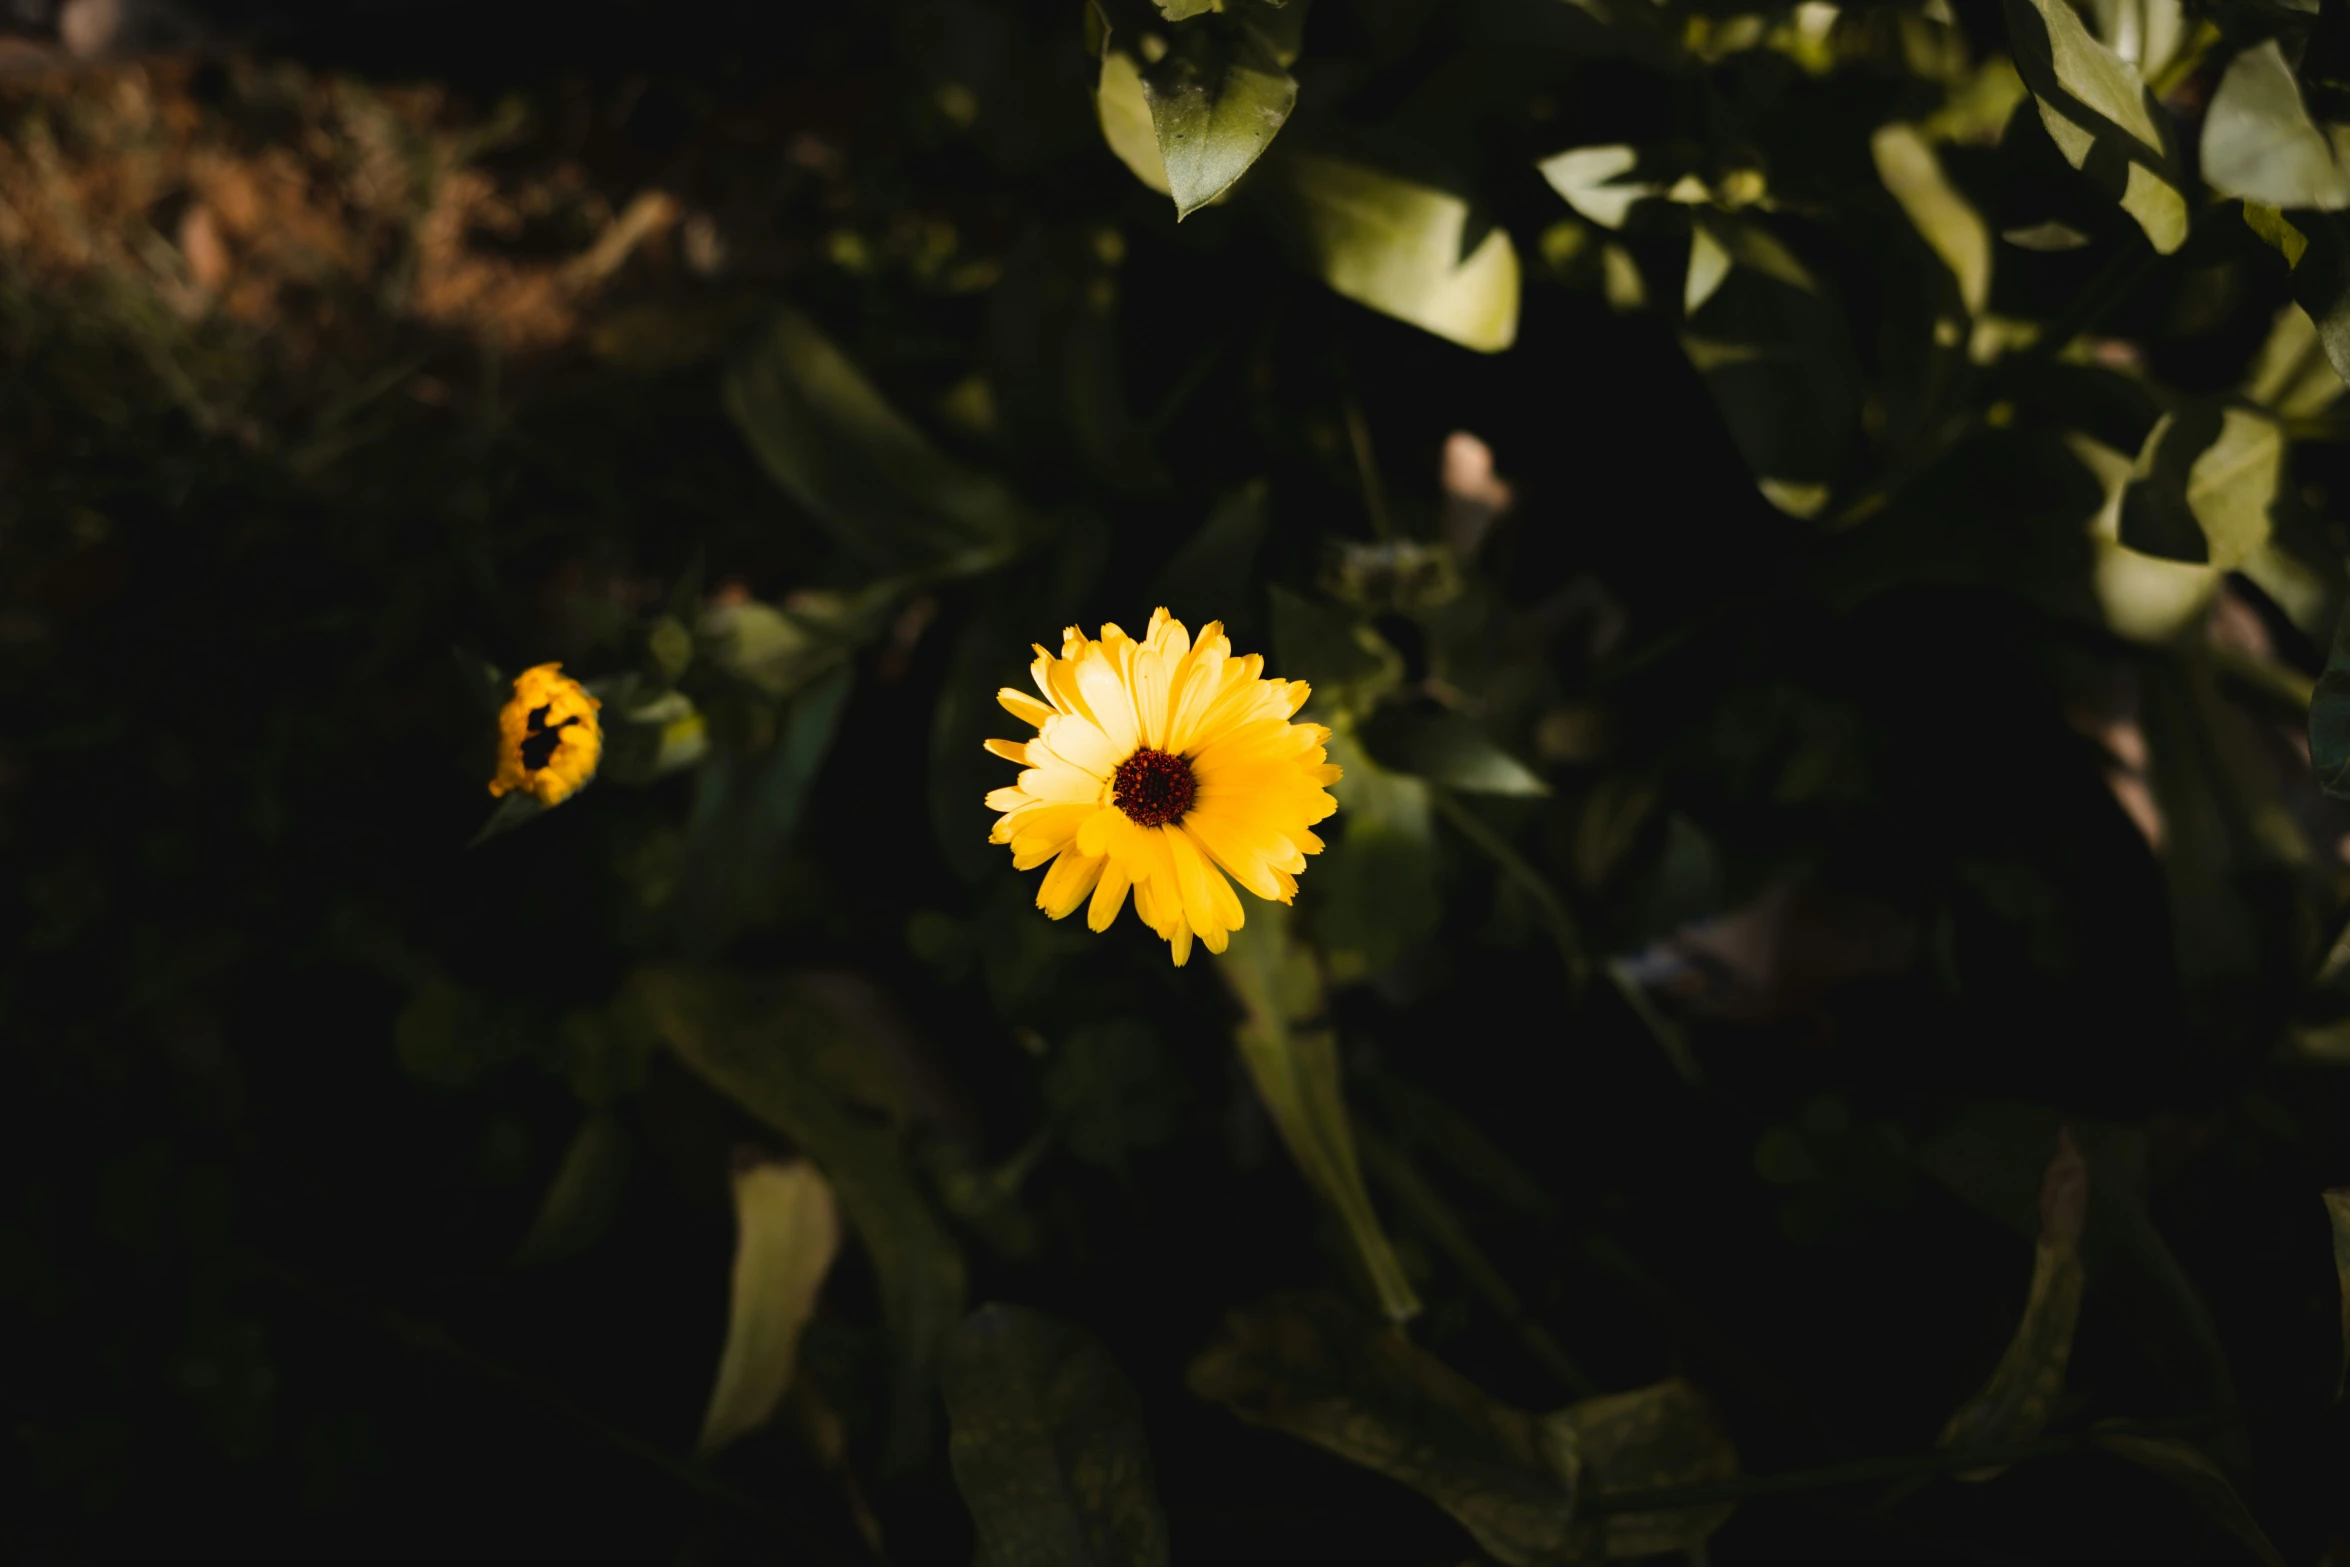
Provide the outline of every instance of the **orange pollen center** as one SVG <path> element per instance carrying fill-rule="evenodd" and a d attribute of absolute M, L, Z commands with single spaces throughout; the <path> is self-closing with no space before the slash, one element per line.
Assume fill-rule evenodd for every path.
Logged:
<path fill-rule="evenodd" d="M 1113 801 L 1131 820 L 1146 828 L 1156 828 L 1179 820 L 1193 805 L 1196 781 L 1188 763 L 1182 758 L 1147 747 L 1137 751 L 1117 767 L 1112 781 Z"/>

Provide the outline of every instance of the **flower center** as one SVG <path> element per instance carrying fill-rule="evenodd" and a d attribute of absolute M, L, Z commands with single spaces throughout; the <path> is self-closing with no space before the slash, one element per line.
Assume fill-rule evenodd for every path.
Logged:
<path fill-rule="evenodd" d="M 1117 767 L 1112 781 L 1113 801 L 1132 821 L 1149 829 L 1179 820 L 1192 806 L 1196 784 L 1189 764 L 1181 758 L 1153 749 L 1141 748 Z"/>
<path fill-rule="evenodd" d="M 578 721 L 569 717 L 549 728 L 546 723 L 552 709 L 548 706 L 541 706 L 531 711 L 527 718 L 527 733 L 520 746 L 520 758 L 525 772 L 537 772 L 549 766 L 560 743 L 562 729 Z"/>

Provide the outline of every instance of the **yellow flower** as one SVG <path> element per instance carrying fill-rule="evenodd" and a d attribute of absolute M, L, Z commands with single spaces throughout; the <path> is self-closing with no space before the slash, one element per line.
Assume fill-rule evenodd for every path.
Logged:
<path fill-rule="evenodd" d="M 998 692 L 1001 705 L 1039 731 L 1026 743 L 990 739 L 987 750 L 1026 767 L 1016 785 L 991 791 L 986 804 L 1000 813 L 990 841 L 1009 844 L 1019 870 L 1051 862 L 1036 901 L 1053 919 L 1065 917 L 1090 896 L 1089 925 L 1098 933 L 1114 921 L 1131 887 L 1138 915 L 1171 945 L 1175 964 L 1186 963 L 1194 936 L 1220 954 L 1245 916 L 1226 874 L 1259 897 L 1289 903 L 1307 855 L 1324 848 L 1310 828 L 1336 811 L 1326 787 L 1342 774 L 1326 761 L 1327 728 L 1289 722 L 1311 692 L 1306 683 L 1262 678 L 1262 657 L 1234 658 L 1219 622 L 1206 625 L 1197 642 L 1161 607 L 1140 643 L 1111 623 L 1093 641 L 1071 626 L 1057 658 L 1040 646 L 1031 672 L 1044 701 L 1010 687 Z"/>
<path fill-rule="evenodd" d="M 499 714 L 500 742 L 497 771 L 488 788 L 493 797 L 519 790 L 552 807 L 566 800 L 593 777 L 601 755 L 602 735 L 596 713 L 601 703 L 574 680 L 560 674 L 560 663 L 547 663 L 527 670 L 513 680 L 513 694 Z"/>

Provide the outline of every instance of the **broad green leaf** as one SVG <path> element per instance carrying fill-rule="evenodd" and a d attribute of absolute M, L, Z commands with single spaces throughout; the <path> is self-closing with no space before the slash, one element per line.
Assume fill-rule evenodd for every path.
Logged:
<path fill-rule="evenodd" d="M 1945 177 L 1933 150 L 1917 129 L 1903 123 L 1881 126 L 1871 137 L 1871 152 L 1880 179 L 1957 281 L 1960 297 L 1970 315 L 1980 315 L 1988 301 L 1992 262 L 1991 235 L 1981 216 Z"/>
<path fill-rule="evenodd" d="M 2289 268 L 2297 268 L 2308 248 L 2308 237 L 2277 208 L 2248 200 L 2243 204 L 2242 213 L 2247 226 L 2266 244 L 2281 255 Z"/>
<path fill-rule="evenodd" d="M 2267 1567 L 2286 1567 L 2285 1560 L 2263 1531 L 2227 1477 L 2207 1455 L 2181 1440 L 2108 1432 L 2096 1438 L 2098 1448 L 2152 1471 L 2173 1483 L 2211 1519 L 2244 1544 Z"/>
<path fill-rule="evenodd" d="M 1313 932 L 1323 948 L 1332 980 L 1353 983 L 1385 970 L 1437 927 L 1442 905 L 1434 875 L 1433 802 L 1426 780 L 1390 770 L 1373 761 L 1342 717 L 1327 744 L 1329 759 L 1345 771 L 1331 789 L 1341 808 L 1334 824 L 1336 841 L 1317 861 L 1305 895 Z"/>
<path fill-rule="evenodd" d="M 1662 187 L 1653 183 L 1622 182 L 1622 176 L 1634 170 L 1640 161 L 1639 152 L 1628 144 L 1573 148 L 1538 162 L 1537 169 L 1557 193 L 1579 214 L 1608 229 L 1621 229 L 1633 202 L 1662 193 Z"/>
<path fill-rule="evenodd" d="M 732 1182 L 737 1228 L 726 1339 L 696 1449 L 706 1456 L 767 1423 L 790 1385 L 796 1368 L 800 1338 L 839 1247 L 839 1221 L 831 1187 L 814 1164 L 803 1159 L 786 1162 L 757 1161 L 735 1171 Z"/>
<path fill-rule="evenodd" d="M 951 1426 L 950 1456 L 956 1483 L 974 1519 L 978 1540 L 977 1567 L 1163 1567 L 1169 1559 L 1167 1523 L 1156 1492 L 1139 1400 L 1113 1360 L 1089 1335 L 1066 1323 L 1018 1305 L 988 1304 L 971 1313 L 949 1336 L 942 1367 L 942 1386 Z"/>
<path fill-rule="evenodd" d="M 607 688 L 604 683 L 589 683 L 588 690 L 603 701 L 604 748 L 597 775 L 623 784 L 640 785 L 698 764 L 709 753 L 708 721 L 684 692 L 671 688 L 645 696 L 645 682 L 632 676 Z"/>
<path fill-rule="evenodd" d="M 1334 1208 L 1345 1225 L 1385 1315 L 1398 1323 L 1417 1314 L 1421 1306 L 1393 1251 L 1363 1182 L 1342 1092 L 1335 1036 L 1323 1021 L 1325 1006 L 1311 953 L 1290 938 L 1286 906 L 1256 903 L 1217 966 L 1245 1012 L 1235 1040 L 1267 1111 L 1309 1184 Z"/>
<path fill-rule="evenodd" d="M 1918 1166 L 1960 1199 L 2027 1240 L 2041 1234 L 2040 1200 L 2047 1183 L 2049 1153 L 2067 1124 L 2087 1167 L 2087 1195 L 2080 1249 L 2090 1295 L 2133 1342 L 2170 1398 L 2191 1409 L 2228 1407 L 2235 1399 L 2231 1374 L 2207 1305 L 2145 1211 L 2142 1193 L 2147 1152 L 2145 1134 L 2133 1129 L 2062 1116 L 2049 1106 L 1979 1101 L 1964 1107 L 1918 1148 Z"/>
<path fill-rule="evenodd" d="M 1554 1456 L 1544 1422 L 1494 1399 L 1390 1328 L 1382 1328 L 1341 1303 L 1320 1296 L 1284 1295 L 1228 1316 L 1220 1339 L 1191 1363 L 1189 1385 L 1196 1395 L 1224 1405 L 1245 1421 L 1283 1431 L 1416 1489 L 1456 1518 L 1492 1558 L 1508 1567 L 1560 1567 L 1589 1559 L 1596 1530 L 1576 1520 L 1577 1464 L 1570 1447 Z"/>
<path fill-rule="evenodd" d="M 2271 531 L 2270 512 L 2282 474 L 2284 443 L 2281 428 L 2272 418 L 2237 407 L 2202 403 L 2162 417 L 2151 432 L 2137 462 L 2122 514 L 2120 537 L 2130 547 L 2163 558 L 2208 565 L 2221 572 L 2239 569 L 2267 544 Z"/>
<path fill-rule="evenodd" d="M 2135 641 L 2163 643 L 2203 620 L 2223 575 L 2207 563 L 2167 559 L 2145 553 L 2122 542 L 2120 518 L 2136 469 L 2132 458 L 2076 432 L 2067 435 L 2067 445 L 2104 488 L 2104 501 L 2087 525 L 2093 553 L 2090 587 L 2097 608 L 2108 629 Z"/>
<path fill-rule="evenodd" d="M 2022 1317 L 1987 1385 L 1952 1415 L 1937 1443 L 1945 1448 L 2020 1443 L 2040 1435 L 2062 1390 L 2079 1317 L 2085 1279 L 2079 1253 L 2087 1199 L 2087 1167 L 2067 1131 L 2059 1130 L 2058 1147 L 2043 1180 L 2034 1268 Z M 1962 1473 L 1961 1480 L 1988 1480 L 2003 1471 L 1998 1467 Z"/>
<path fill-rule="evenodd" d="M 1476 722 L 1456 713 L 1411 711 L 1394 707 L 1376 714 L 1364 724 L 1360 737 L 1364 747 L 1392 768 L 1463 792 L 1540 797 L 1552 792 L 1542 778 L 1494 742 Z"/>
<path fill-rule="evenodd" d="M 787 311 L 738 359 L 725 380 L 724 397 L 728 413 L 772 479 L 829 529 L 844 548 L 876 565 L 927 575 L 979 571 L 1005 560 L 1036 527 L 1024 505 L 993 477 L 972 472 L 944 455 L 901 416 L 841 350 L 801 316 Z"/>
<path fill-rule="evenodd" d="M 2331 1225 L 2334 1262 L 2336 1267 L 2340 1302 L 2342 1365 L 2337 1378 L 2337 1402 L 2350 1385 L 2350 1189 L 2337 1189 L 2323 1194 Z"/>
<path fill-rule="evenodd" d="M 932 1212 L 893 1137 L 857 1116 L 812 1070 L 815 1054 L 849 1028 L 835 1010 L 791 982 L 755 980 L 705 968 L 669 967 L 638 970 L 625 990 L 679 1060 L 718 1091 L 791 1140 L 825 1174 L 873 1261 L 895 1357 L 889 1454 L 893 1465 L 912 1464 L 925 1450 L 931 1384 L 941 1343 L 963 1311 L 963 1257 Z"/>
<path fill-rule="evenodd" d="M 2326 136 L 2309 118 L 2292 71 L 2276 39 L 2269 38 L 2239 54 L 2229 66 L 2211 100 L 2204 119 L 2201 166 L 2204 177 L 2219 194 L 2278 208 L 2337 210 L 2350 205 L 2350 176 L 2344 173 Z"/>
<path fill-rule="evenodd" d="M 1103 52 L 1096 94 L 1097 115 L 1107 145 L 1141 182 L 1160 195 L 1172 194 L 1167 169 L 1159 148 L 1158 133 L 1138 61 L 1124 49 L 1114 48 Z"/>
<path fill-rule="evenodd" d="M 1199 19 L 1175 30 L 1167 54 L 1140 72 L 1155 130 L 1157 145 L 1179 220 L 1218 197 L 1256 162 L 1285 123 L 1296 102 L 1297 85 L 1266 38 L 1238 14 Z"/>
<path fill-rule="evenodd" d="M 2050 137 L 2072 167 L 2091 173 L 2139 224 L 2158 253 L 2169 254 L 2185 241 L 2188 211 L 2138 70 L 2092 35 L 2067 0 L 2006 0 L 2007 21 L 2019 71 L 2032 93 Z M 2093 166 L 2092 149 L 2103 148 Z"/>
<path fill-rule="evenodd" d="M 1495 353 L 1516 340 L 1521 270 L 1507 231 L 1495 225 L 1464 255 L 1472 212 L 1463 198 L 1356 162 L 1294 150 L 1277 160 L 1283 200 L 1278 212 L 1285 240 L 1305 266 L 1341 295 L 1473 350 Z"/>
<path fill-rule="evenodd" d="M 515 791 L 501 796 L 482 826 L 465 847 L 472 848 L 536 819 L 554 808 L 525 792 Z"/>
<path fill-rule="evenodd" d="M 1541 1418 L 1544 1446 L 1556 1465 L 1567 1452 L 1575 1455 L 1582 1496 L 1595 1502 L 1613 1492 L 1657 1489 L 1731 1479 L 1741 1472 L 1737 1452 L 1712 1405 L 1684 1379 L 1678 1377 L 1624 1393 L 1588 1398 Z M 1604 1515 L 1602 1550 L 1612 1560 L 1700 1551 L 1704 1541 L 1727 1521 L 1735 1506 L 1725 1501 L 1662 1512 L 1617 1512 Z"/>
<path fill-rule="evenodd" d="M 632 1142 L 625 1121 L 610 1108 L 589 1111 L 565 1152 L 529 1231 L 519 1245 L 514 1260 L 520 1266 L 558 1261 L 577 1254 L 603 1235 L 615 1216 L 632 1162 Z"/>
<path fill-rule="evenodd" d="M 2328 359 L 2338 374 L 2350 381 L 2350 214 L 2307 211 L 2295 214 L 2289 225 L 2280 217 L 2277 223 L 2301 241 L 2299 255 L 2292 255 L 2290 243 L 2278 246 L 2289 254 L 2292 298 L 2309 314 Z M 2254 218 L 2253 208 L 2246 206 L 2247 222 Z"/>
<path fill-rule="evenodd" d="M 2266 407 L 2280 419 L 2306 419 L 2322 413 L 2340 398 L 2346 385 L 2328 363 L 2314 323 L 2300 306 L 2289 302 L 2278 311 L 2268 335 L 2247 374 L 2242 390 L 2245 397 Z"/>
<path fill-rule="evenodd" d="M 1745 266 L 1799 290 L 1814 292 L 1817 286 L 1809 272 L 1769 231 L 1757 225 L 1701 212 L 1694 220 L 1691 254 L 1684 295 L 1684 314 L 1694 314 L 1719 290 L 1734 266 Z"/>

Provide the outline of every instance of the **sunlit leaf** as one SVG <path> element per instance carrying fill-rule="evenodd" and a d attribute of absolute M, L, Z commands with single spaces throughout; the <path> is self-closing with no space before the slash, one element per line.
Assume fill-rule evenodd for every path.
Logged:
<path fill-rule="evenodd" d="M 2020 73 L 2031 90 L 2051 139 L 2072 167 L 2091 173 L 2139 224 L 2158 253 L 2169 254 L 2185 241 L 2188 211 L 2151 108 L 2144 82 L 2131 64 L 2093 36 L 2067 0 L 2006 0 L 2008 27 Z"/>
<path fill-rule="evenodd" d="M 1102 1346 L 1075 1327 L 1026 1308 L 994 1303 L 974 1311 L 949 1336 L 942 1368 L 942 1386 L 951 1426 L 950 1454 L 955 1479 L 977 1527 L 979 1567 L 1163 1567 L 1169 1558 L 1167 1523 L 1156 1493 L 1139 1400 Z"/>
<path fill-rule="evenodd" d="M 2327 360 L 2314 323 L 2300 305 L 2288 303 L 2278 310 L 2268 335 L 2250 367 L 2242 387 L 2243 395 L 2285 420 L 2309 418 L 2325 411 L 2338 400 L 2347 387 Z"/>
<path fill-rule="evenodd" d="M 1578 1461 L 1582 1496 L 1595 1502 L 1615 1492 L 1651 1490 L 1734 1478 L 1741 1471 L 1737 1453 L 1714 1407 L 1687 1380 L 1677 1377 L 1632 1391 L 1586 1399 L 1541 1418 L 1545 1447 L 1555 1462 L 1571 1451 Z M 1724 1502 L 1656 1512 L 1609 1512 L 1603 1519 L 1603 1550 L 1609 1560 L 1695 1551 L 1729 1519 L 1735 1504 Z"/>
<path fill-rule="evenodd" d="M 1939 1444 L 1946 1448 L 2026 1442 L 2041 1433 L 2062 1390 L 2077 1327 L 2085 1279 L 2080 1257 L 2080 1241 L 2086 1214 L 2088 1169 L 2067 1131 L 2059 1131 L 2057 1150 L 2044 1176 L 2033 1273 L 2021 1319 L 1987 1385 L 1954 1413 L 1941 1432 Z M 1963 1473 L 1961 1479 L 1987 1480 L 2002 1471 L 1996 1467 Z"/>
<path fill-rule="evenodd" d="M 2339 209 L 2350 205 L 2350 176 L 2344 173 L 2326 136 L 2308 117 L 2297 83 L 2276 39 L 2269 38 L 2237 55 L 2223 76 L 2204 116 L 2201 164 L 2203 176 L 2219 194 L 2279 208 Z"/>
<path fill-rule="evenodd" d="M 2208 564 L 2220 571 L 2236 570 L 2260 551 L 2271 535 L 2270 511 L 2282 474 L 2284 440 L 2276 421 L 2244 408 L 2203 403 L 2163 417 L 2146 438 L 2121 515 L 2120 538 L 2132 548 L 2163 558 Z"/>
<path fill-rule="evenodd" d="M 2244 1544 L 2267 1567 L 2286 1567 L 2285 1560 L 2263 1531 L 2225 1474 L 2200 1450 L 2178 1439 L 2109 1432 L 2096 1437 L 2098 1448 L 2154 1472 L 2177 1486 L 2206 1516 Z"/>
<path fill-rule="evenodd" d="M 1495 353 L 1516 340 L 1521 270 L 1509 235 L 1498 226 L 1487 229 L 1473 250 L 1464 250 L 1471 216 L 1469 204 L 1460 197 L 1356 162 L 1292 149 L 1277 161 L 1285 200 L 1279 214 L 1287 241 L 1303 265 L 1343 296 L 1474 350 Z"/>
<path fill-rule="evenodd" d="M 610 1109 L 597 1109 L 585 1116 L 555 1173 L 531 1227 L 517 1249 L 515 1263 L 525 1265 L 555 1262 L 579 1253 L 603 1235 L 613 1219 L 632 1164 L 632 1141 L 623 1118 Z"/>
<path fill-rule="evenodd" d="M 961 1254 L 935 1218 L 893 1138 L 860 1118 L 826 1088 L 810 1066 L 815 1050 L 847 1027 L 836 1012 L 798 987 L 699 969 L 676 967 L 638 970 L 626 989 L 680 1061 L 727 1097 L 787 1137 L 825 1174 L 875 1265 L 884 1314 L 895 1348 L 891 1449 L 894 1462 L 912 1462 L 924 1450 L 931 1382 L 941 1341 L 961 1314 L 964 1276 Z"/>
<path fill-rule="evenodd" d="M 1097 114 L 1106 144 L 1140 181 L 1160 195 L 1172 194 L 1167 169 L 1159 148 L 1157 130 L 1137 59 L 1123 48 L 1112 48 L 1103 52 L 1096 93 Z"/>
<path fill-rule="evenodd" d="M 972 571 L 1000 562 L 1037 527 L 1023 504 L 997 480 L 951 461 L 902 417 L 842 351 L 801 316 L 785 311 L 737 361 L 724 382 L 726 410 L 772 478 L 831 531 L 844 548 L 880 567 L 929 572 Z"/>
<path fill-rule="evenodd" d="M 1390 1328 L 1381 1328 L 1342 1304 L 1319 1296 L 1284 1295 L 1227 1317 L 1221 1339 L 1192 1362 L 1188 1381 L 1194 1394 L 1227 1406 L 1242 1419 L 1296 1436 L 1416 1489 L 1460 1521 L 1483 1550 L 1506 1567 L 1551 1567 L 1585 1560 L 1594 1530 L 1575 1518 L 1578 1464 L 1570 1447 L 1558 1449 L 1542 1421 L 1498 1402 Z"/>
<path fill-rule="evenodd" d="M 2242 211 L 2247 226 L 2266 244 L 2281 255 L 2289 268 L 2298 266 L 2308 247 L 2308 236 L 2277 208 L 2248 200 L 2243 204 Z"/>
<path fill-rule="evenodd" d="M 1636 149 L 1626 144 L 1569 149 L 1541 161 L 1536 167 L 1553 189 L 1581 215 L 1609 229 L 1621 229 L 1633 202 L 1661 193 L 1661 187 L 1652 183 L 1623 182 L 1621 177 L 1635 169 L 1641 160 Z"/>
<path fill-rule="evenodd" d="M 816 1166 L 806 1160 L 775 1162 L 760 1160 L 737 1169 L 732 1181 L 737 1228 L 727 1332 L 715 1381 L 697 1445 L 700 1453 L 711 1454 L 768 1422 L 792 1382 L 800 1339 L 839 1246 L 839 1224 L 832 1189 Z"/>
<path fill-rule="evenodd" d="M 1323 1018 L 1324 1000 L 1311 953 L 1291 939 L 1285 906 L 1259 903 L 1216 962 L 1245 1013 L 1235 1039 L 1264 1105 L 1308 1183 L 1334 1208 L 1346 1227 L 1385 1315 L 1395 1322 L 1417 1315 L 1421 1306 L 1395 1255 L 1362 1178 L 1341 1087 L 1336 1040 Z"/>
<path fill-rule="evenodd" d="M 1930 146 L 1914 127 L 1894 123 L 1880 128 L 1871 138 L 1871 150 L 1879 177 L 1956 280 L 1961 300 L 1970 314 L 1980 314 L 1988 301 L 1992 263 L 1991 237 L 1985 221 L 1944 175 Z"/>

